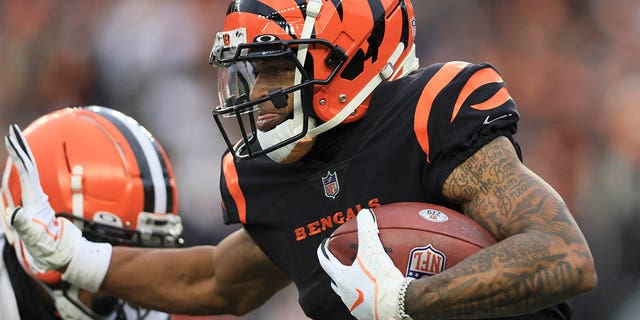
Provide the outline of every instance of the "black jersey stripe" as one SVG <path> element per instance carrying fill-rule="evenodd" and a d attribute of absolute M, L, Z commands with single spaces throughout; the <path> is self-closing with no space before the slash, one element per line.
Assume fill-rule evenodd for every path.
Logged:
<path fill-rule="evenodd" d="M 123 135 L 132 149 L 135 158 L 140 172 L 140 177 L 142 181 L 144 196 L 143 207 L 143 211 L 148 212 L 166 212 L 167 200 L 160 197 L 156 199 L 156 195 L 161 195 L 165 194 L 165 190 L 159 190 L 155 187 L 154 178 L 158 173 L 153 171 L 149 160 L 158 162 L 158 153 L 153 154 L 147 153 L 141 144 L 146 141 L 140 141 L 132 130 L 141 130 L 138 134 L 144 136 L 148 139 L 147 143 L 153 144 L 153 141 L 148 137 L 148 133 L 143 133 L 139 124 L 135 123 L 138 129 L 134 129 L 122 118 L 132 119 L 117 111 L 98 107 L 86 107 L 86 109 L 101 115 L 115 126 Z M 156 200 L 163 202 L 162 204 L 158 204 Z"/>

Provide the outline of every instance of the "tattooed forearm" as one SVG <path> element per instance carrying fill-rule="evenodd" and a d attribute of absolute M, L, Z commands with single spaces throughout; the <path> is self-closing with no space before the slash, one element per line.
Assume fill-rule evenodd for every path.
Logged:
<path fill-rule="evenodd" d="M 414 282 L 407 294 L 407 310 L 416 319 L 457 319 L 491 317 L 530 313 L 560 302 L 576 293 L 565 288 L 579 288 L 584 276 L 577 266 L 568 260 L 568 254 L 554 252 L 553 248 L 555 244 L 542 233 L 532 235 L 521 235 L 513 236 L 493 246 L 478 252 L 452 268 L 440 274 Z"/>
<path fill-rule="evenodd" d="M 507 138 L 499 138 L 484 147 L 453 171 L 443 186 L 443 192 L 449 199 L 462 205 L 464 212 L 486 228 L 500 241 L 496 244 L 477 252 L 452 268 L 434 276 L 416 281 L 410 286 L 407 295 L 407 309 L 414 318 L 419 319 L 423 316 L 434 319 L 494 317 L 530 313 L 560 302 L 574 295 L 591 289 L 596 283 L 591 254 L 583 236 L 562 199 L 549 185 L 521 164 Z"/>

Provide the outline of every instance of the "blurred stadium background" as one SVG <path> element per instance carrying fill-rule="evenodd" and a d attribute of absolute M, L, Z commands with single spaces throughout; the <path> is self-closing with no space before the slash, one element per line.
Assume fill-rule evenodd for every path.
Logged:
<path fill-rule="evenodd" d="M 565 199 L 585 233 L 595 256 L 599 277 L 599 286 L 595 291 L 574 299 L 575 319 L 638 319 L 640 312 L 640 159 L 640 3 L 636 0 L 500 0 L 486 1 L 453 0 L 413 0 L 417 18 L 417 46 L 422 65 L 453 60 L 492 63 L 499 69 L 519 107 L 522 117 L 518 139 L 523 147 L 526 164 L 550 182 Z M 220 155 L 224 148 L 209 113 L 217 102 L 214 70 L 207 64 L 214 34 L 221 28 L 228 1 L 191 0 L 187 1 L 147 0 L 126 1 L 38 0 L 0 0 L 0 129 L 16 122 L 24 128 L 36 117 L 60 107 L 96 104 L 115 108 L 135 117 L 160 140 L 172 160 L 180 193 L 180 209 L 185 225 L 185 238 L 188 245 L 214 244 L 236 227 L 223 226 L 219 208 L 218 184 Z M 203 319 L 302 319 L 295 290 L 289 287 L 260 309 L 242 318 L 227 316 L 192 318 Z M 6 158 L 5 149 L 0 147 L 0 159 Z"/>

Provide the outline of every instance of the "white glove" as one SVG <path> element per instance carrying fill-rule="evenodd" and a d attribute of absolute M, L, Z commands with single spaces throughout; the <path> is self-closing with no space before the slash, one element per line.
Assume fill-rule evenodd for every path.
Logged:
<path fill-rule="evenodd" d="M 38 264 L 39 271 L 68 268 L 62 275 L 63 279 L 91 291 L 96 291 L 104 278 L 110 261 L 111 251 L 111 245 L 100 243 L 92 243 L 83 238 L 81 230 L 71 221 L 61 217 L 56 218 L 55 213 L 48 201 L 47 195 L 43 192 L 39 179 L 39 175 L 35 160 L 30 148 L 17 125 L 11 125 L 9 135 L 5 137 L 5 144 L 10 157 L 16 167 L 19 174 L 21 184 L 22 206 L 14 209 L 11 218 L 11 223 L 29 252 Z"/>
<path fill-rule="evenodd" d="M 57 283 L 60 279 L 60 273 L 54 270 L 48 270 L 41 265 L 39 261 L 34 258 L 26 247 L 23 240 L 20 239 L 16 233 L 16 240 L 13 245 L 16 254 L 20 263 L 30 274 L 39 278 L 47 283 Z M 15 233 L 15 229 L 11 231 Z"/>
<path fill-rule="evenodd" d="M 39 176 L 34 157 L 30 149 L 17 126 L 12 124 L 9 135 L 5 137 L 5 143 L 10 157 L 18 171 L 21 183 L 22 197 L 22 206 L 14 209 L 11 218 L 11 223 L 16 230 L 30 252 L 44 270 L 59 269 L 66 266 L 70 262 L 74 247 L 79 241 L 82 236 L 81 231 L 69 220 L 62 218 L 55 218 L 55 213 L 48 202 L 48 198 L 41 188 Z"/>
<path fill-rule="evenodd" d="M 396 268 L 391 259 L 385 252 L 378 235 L 378 228 L 373 210 L 363 209 L 357 214 L 358 248 L 356 258 L 351 266 L 345 266 L 329 251 L 327 238 L 325 239 L 318 249 L 317 254 L 322 267 L 332 279 L 331 287 L 341 298 L 343 302 L 349 309 L 352 315 L 359 319 L 411 319 L 404 312 L 404 293 L 412 278 L 405 278 L 400 271 Z"/>

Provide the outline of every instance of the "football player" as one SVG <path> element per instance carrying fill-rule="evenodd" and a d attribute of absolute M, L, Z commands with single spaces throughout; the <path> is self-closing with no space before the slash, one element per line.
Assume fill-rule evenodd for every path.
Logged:
<path fill-rule="evenodd" d="M 25 130 L 25 140 L 31 147 L 30 160 L 37 161 L 37 166 L 30 166 L 28 170 L 39 173 L 39 183 L 49 198 L 50 205 L 45 212 L 71 223 L 74 230 L 64 230 L 61 225 L 51 224 L 52 228 L 60 227 L 60 232 L 80 232 L 86 239 L 118 245 L 138 247 L 175 247 L 181 245 L 182 226 L 177 211 L 177 191 L 170 163 L 159 143 L 141 126 L 131 118 L 110 108 L 95 106 L 78 108 L 63 108 L 40 117 Z M 3 216 L 2 220 L 4 228 L 0 228 L 0 250 L 2 254 L 0 265 L 0 319 L 169 319 L 170 315 L 133 306 L 106 294 L 87 291 L 65 281 L 57 270 L 46 271 L 38 261 L 31 256 L 30 250 L 10 226 L 10 216 Z M 21 192 L 38 181 L 21 180 L 10 158 L 6 163 L 0 191 L 4 212 L 13 212 L 17 206 L 33 203 L 32 194 Z M 34 221 L 46 222 L 34 217 Z"/>
<path fill-rule="evenodd" d="M 146 307 L 181 313 L 220 313 L 245 314 L 261 305 L 280 289 L 295 282 L 303 311 L 312 319 L 445 319 L 456 318 L 569 319 L 572 313 L 565 300 L 592 289 L 597 281 L 590 249 L 562 198 L 547 183 L 523 165 L 515 135 L 520 114 L 499 72 L 492 65 L 452 61 L 419 68 L 414 45 L 416 22 L 410 0 L 365 1 L 361 0 L 234 0 L 226 12 L 224 28 L 216 37 L 209 61 L 217 68 L 220 104 L 212 113 L 229 149 L 222 159 L 221 189 L 225 222 L 243 226 L 217 245 L 169 251 L 98 245 L 70 232 L 56 233 L 58 239 L 39 246 L 35 256 L 48 268 L 63 270 L 63 278 L 83 288 L 100 289 Z M 447 271 L 412 281 L 395 268 L 381 247 L 374 216 L 365 208 L 403 201 L 431 202 L 460 210 L 490 231 L 500 242 L 477 252 Z M 339 264 L 322 242 L 343 222 L 356 217 L 359 228 L 358 262 L 350 266 Z M 13 224 L 31 248 L 46 230 L 28 220 L 37 215 L 53 224 L 54 217 L 41 215 L 48 202 L 41 200 L 30 207 L 24 206 L 13 213 Z M 20 171 L 23 177 L 34 181 L 30 192 L 39 193 L 36 174 L 28 169 L 27 147 L 16 133 L 7 139 L 15 161 L 27 165 Z"/>

